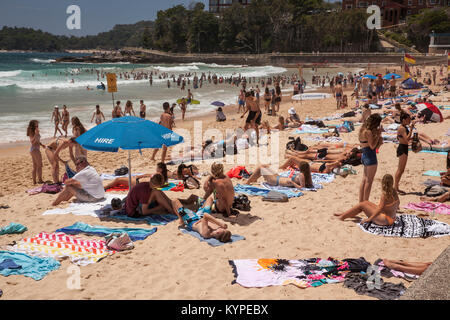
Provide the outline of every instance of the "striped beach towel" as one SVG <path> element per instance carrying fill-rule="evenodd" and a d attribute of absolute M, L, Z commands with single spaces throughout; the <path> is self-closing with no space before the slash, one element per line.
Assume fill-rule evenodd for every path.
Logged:
<path fill-rule="evenodd" d="M 74 263 L 78 265 L 83 266 L 95 263 L 109 255 L 115 254 L 115 251 L 107 249 L 106 244 L 104 240 L 95 240 L 78 237 L 76 237 L 60 232 L 52 233 L 42 232 L 35 236 L 36 237 L 25 238 L 19 241 L 14 245 L 9 247 L 10 251 L 19 252 L 41 257 L 51 257 L 59 259 L 68 258 Z"/>

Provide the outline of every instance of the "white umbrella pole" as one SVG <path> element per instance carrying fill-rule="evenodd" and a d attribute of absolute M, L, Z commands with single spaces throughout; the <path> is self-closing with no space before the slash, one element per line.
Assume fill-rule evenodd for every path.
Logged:
<path fill-rule="evenodd" d="M 129 149 L 128 152 L 128 163 L 129 167 L 128 165 L 129 171 L 128 173 L 129 177 L 129 192 L 130 192 L 132 184 L 131 183 L 131 153 Z"/>

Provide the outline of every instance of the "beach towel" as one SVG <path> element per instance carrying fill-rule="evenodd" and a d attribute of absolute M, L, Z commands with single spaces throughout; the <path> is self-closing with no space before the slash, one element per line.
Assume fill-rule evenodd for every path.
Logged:
<path fill-rule="evenodd" d="M 191 231 L 187 230 L 183 228 L 180 228 L 181 232 L 193 236 L 203 242 L 207 242 L 210 245 L 214 247 L 219 246 L 226 244 L 226 243 L 222 242 L 217 239 L 213 238 L 206 239 L 202 237 L 199 233 L 193 230 Z M 245 240 L 245 237 L 238 235 L 232 235 L 231 237 L 231 241 L 227 243 L 231 243 L 242 240 Z"/>
<path fill-rule="evenodd" d="M 178 219 L 177 215 L 171 214 L 151 214 L 147 216 L 134 217 L 130 217 L 123 213 L 121 214 L 116 214 L 108 216 L 109 219 L 114 220 L 133 222 L 145 222 L 151 226 L 164 225 L 168 223 Z"/>
<path fill-rule="evenodd" d="M 123 185 L 121 184 L 110 188 L 104 191 L 109 192 L 113 192 L 128 191 L 129 189 L 130 188 L 126 185 Z"/>
<path fill-rule="evenodd" d="M 101 179 L 104 180 L 114 180 L 115 178 L 119 178 L 128 177 L 128 174 L 124 175 L 121 175 L 117 176 L 113 174 L 108 174 L 102 173 L 100 176 Z M 135 176 L 143 175 L 143 173 L 135 173 L 130 175 Z"/>
<path fill-rule="evenodd" d="M 263 196 L 267 195 L 270 191 L 271 189 L 266 188 L 262 188 L 249 185 L 245 185 L 237 184 L 234 188 L 235 192 L 237 193 L 241 193 L 246 194 L 252 196 Z M 279 189 L 275 190 L 277 191 L 284 194 L 289 198 L 302 196 L 303 194 L 302 192 L 298 191 L 294 188 L 286 188 L 287 190 L 286 191 L 284 187 L 279 187 L 283 189 Z"/>
<path fill-rule="evenodd" d="M 443 214 L 450 214 L 450 205 L 444 203 L 434 202 L 419 202 L 417 203 L 409 203 L 406 205 L 402 207 L 404 208 L 419 211 L 423 211 L 432 213 Z"/>
<path fill-rule="evenodd" d="M 377 266 L 381 276 L 389 278 L 394 277 L 396 277 L 404 279 L 409 281 L 418 279 L 419 275 L 412 274 L 406 273 L 392 269 L 389 268 L 385 266 L 382 259 L 378 259 L 374 262 L 374 266 Z"/>
<path fill-rule="evenodd" d="M 35 256 L 44 257 L 50 257 L 60 259 L 69 258 L 74 263 L 78 265 L 83 266 L 95 263 L 104 258 L 115 253 L 115 251 L 109 250 L 107 248 L 104 240 L 93 240 L 85 238 L 75 237 L 61 232 L 53 233 L 42 232 L 34 237 L 22 239 L 15 244 L 7 248 L 11 251 L 24 253 Z"/>
<path fill-rule="evenodd" d="M 301 288 L 316 287 L 325 284 L 342 282 L 348 272 L 348 263 L 332 259 L 328 260 L 315 258 L 310 259 L 302 260 L 270 259 L 253 259 L 229 260 L 229 263 L 233 269 L 235 279 L 232 283 L 237 283 L 244 287 L 251 288 L 259 287 L 275 286 L 291 284 Z"/>
<path fill-rule="evenodd" d="M 89 235 L 106 236 L 112 233 L 127 233 L 132 241 L 143 240 L 157 231 L 157 228 L 148 229 L 138 228 L 110 228 L 98 225 L 94 226 L 81 222 L 77 222 L 71 226 L 60 228 L 54 232 L 61 232 L 72 235 L 81 233 Z"/>
<path fill-rule="evenodd" d="M 447 154 L 447 152 L 439 151 L 426 150 L 422 150 L 418 153 L 430 153 L 444 155 L 446 156 Z"/>
<path fill-rule="evenodd" d="M 441 177 L 440 173 L 445 171 L 429 170 L 425 172 L 424 171 L 423 176 L 428 176 Z"/>
<path fill-rule="evenodd" d="M 117 198 L 122 199 L 126 197 L 126 194 L 105 194 L 105 200 L 93 203 L 89 203 L 73 202 L 66 208 L 58 208 L 45 211 L 42 215 L 67 214 L 82 215 L 86 215 L 94 217 L 101 217 L 110 215 L 106 212 L 112 209 L 110 203 L 113 198 Z"/>
<path fill-rule="evenodd" d="M 367 284 L 369 276 L 366 274 L 354 273 L 350 273 L 345 279 L 344 283 L 344 287 L 354 289 L 357 294 L 362 295 L 367 295 L 382 300 L 395 300 L 399 298 L 407 290 L 403 283 L 396 284 L 382 281 L 384 280 L 380 278 L 380 288 L 369 289 L 369 287 Z"/>
<path fill-rule="evenodd" d="M 23 253 L 12 252 L 6 251 L 0 251 L 0 263 L 6 260 L 11 260 L 17 265 L 21 267 L 12 269 L 8 268 L 0 269 L 0 274 L 4 276 L 15 275 L 23 275 L 31 278 L 37 281 L 42 279 L 49 273 L 54 270 L 58 269 L 60 266 L 60 262 L 52 258 L 43 258 L 31 256 Z"/>
<path fill-rule="evenodd" d="M 45 193 L 54 194 L 58 193 L 62 191 L 63 187 L 61 184 L 49 184 L 45 183 L 41 186 L 37 187 L 27 190 L 27 193 L 30 195 L 35 195 L 41 193 Z"/>
<path fill-rule="evenodd" d="M 320 136 L 307 136 L 302 139 L 304 140 L 319 142 L 334 143 L 342 142 L 343 140 L 342 138 L 338 137 L 329 137 L 325 138 Z"/>
<path fill-rule="evenodd" d="M 322 183 L 330 183 L 335 180 L 335 176 L 334 174 L 312 173 L 311 172 L 311 176 L 313 183 L 314 188 L 302 188 L 299 190 L 306 191 L 314 191 L 318 189 L 322 189 L 323 187 Z M 301 173 L 297 170 L 295 170 L 291 169 L 291 170 L 279 173 L 280 177 L 292 178 L 293 174 L 297 174 Z"/>
<path fill-rule="evenodd" d="M 27 231 L 27 227 L 26 227 L 21 224 L 12 222 L 8 225 L 0 228 L 0 235 L 9 234 L 19 234 L 24 232 Z"/>
<path fill-rule="evenodd" d="M 300 134 L 309 133 L 316 134 L 327 133 L 328 131 L 328 129 L 322 129 L 317 126 L 313 125 L 309 125 L 303 124 L 301 127 L 296 129 L 292 131 L 292 134 Z"/>
<path fill-rule="evenodd" d="M 369 233 L 376 235 L 380 235 L 388 237 L 418 238 L 422 238 L 446 236 L 450 235 L 450 227 L 448 224 L 434 220 L 432 220 L 421 218 L 415 215 L 402 214 L 397 216 L 393 225 L 389 226 L 380 226 L 370 222 L 362 224 L 358 224 L 363 231 Z"/>

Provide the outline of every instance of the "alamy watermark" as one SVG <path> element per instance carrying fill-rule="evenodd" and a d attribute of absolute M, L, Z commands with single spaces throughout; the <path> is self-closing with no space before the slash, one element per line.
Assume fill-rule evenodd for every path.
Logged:
<path fill-rule="evenodd" d="M 375 29 L 381 29 L 381 11 L 379 6 L 375 5 L 368 6 L 366 13 L 371 14 L 367 20 L 366 24 L 368 29 L 372 30 Z"/>
<path fill-rule="evenodd" d="M 77 5 L 71 5 L 67 7 L 66 13 L 71 15 L 67 18 L 66 23 L 66 25 L 69 30 L 73 30 L 76 29 L 80 30 L 81 28 L 81 10 L 79 6 Z"/>

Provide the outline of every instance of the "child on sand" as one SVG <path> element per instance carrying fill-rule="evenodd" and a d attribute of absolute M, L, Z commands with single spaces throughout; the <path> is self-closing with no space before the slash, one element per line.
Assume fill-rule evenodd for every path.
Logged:
<path fill-rule="evenodd" d="M 366 214 L 367 218 L 361 221 L 361 223 L 372 222 L 381 226 L 386 226 L 394 224 L 396 216 L 396 212 L 400 205 L 400 201 L 397 193 L 393 186 L 395 182 L 391 174 L 385 174 L 382 179 L 382 195 L 378 206 L 372 202 L 366 201 L 361 202 L 352 208 L 343 213 L 339 213 L 333 214 L 343 221 L 347 218 L 352 218 L 363 212 Z"/>

